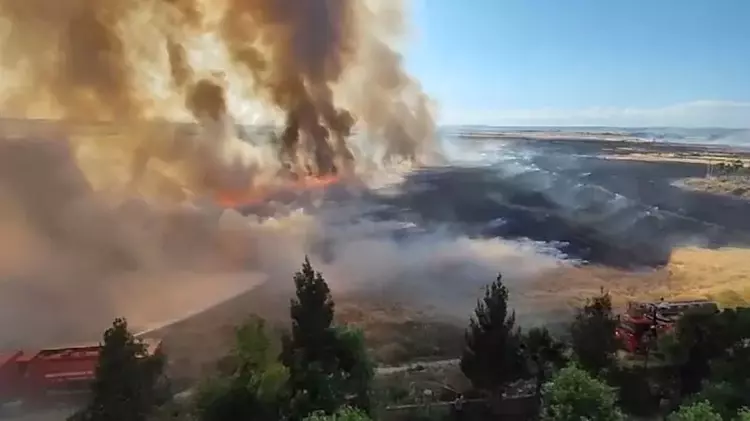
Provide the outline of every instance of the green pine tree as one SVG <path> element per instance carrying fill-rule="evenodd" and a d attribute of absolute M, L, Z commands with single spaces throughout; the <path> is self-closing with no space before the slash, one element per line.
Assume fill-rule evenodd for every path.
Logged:
<path fill-rule="evenodd" d="M 164 397 L 164 391 L 160 389 L 164 361 L 161 355 L 149 356 L 145 345 L 130 333 L 125 319 L 117 318 L 105 332 L 93 383 L 91 399 L 87 407 L 75 417 L 88 421 L 141 421 L 147 418 Z"/>
<path fill-rule="evenodd" d="M 615 332 L 617 321 L 612 310 L 611 296 L 602 289 L 601 294 L 587 301 L 583 308 L 579 309 L 571 326 L 572 348 L 581 366 L 592 374 L 597 375 L 613 366 L 617 347 Z"/>
<path fill-rule="evenodd" d="M 372 369 L 366 354 L 361 336 L 333 326 L 334 304 L 329 288 L 321 273 L 314 270 L 306 256 L 301 271 L 295 274 L 296 297 L 291 300 L 291 315 L 292 323 L 291 336 L 286 336 L 283 341 L 282 360 L 289 370 L 289 383 L 292 396 L 291 405 L 291 418 L 300 419 L 319 410 L 329 415 L 348 403 L 365 410 L 369 409 L 369 389 L 372 376 Z"/>
<path fill-rule="evenodd" d="M 500 399 L 508 384 L 529 374 L 521 346 L 522 340 L 519 330 L 515 325 L 515 313 L 508 310 L 508 292 L 502 281 L 502 276 L 498 275 L 497 280 L 486 288 L 484 298 L 478 302 L 475 312 L 465 335 L 465 346 L 460 365 L 462 371 L 477 389 L 487 392 L 496 399 Z"/>

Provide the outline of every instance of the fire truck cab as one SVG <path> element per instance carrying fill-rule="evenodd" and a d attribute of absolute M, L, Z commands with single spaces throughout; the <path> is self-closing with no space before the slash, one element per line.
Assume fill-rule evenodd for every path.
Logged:
<path fill-rule="evenodd" d="M 13 351 L 0 355 L 0 404 L 16 401 L 41 403 L 62 400 L 68 401 L 87 394 L 94 379 L 101 345 L 93 343 L 81 345 L 49 348 L 31 351 Z M 161 350 L 161 341 L 148 339 L 143 341 L 148 355 L 153 355 Z"/>
<path fill-rule="evenodd" d="M 631 353 L 640 353 L 646 351 L 649 343 L 662 334 L 671 331 L 679 318 L 687 312 L 699 311 L 704 312 L 715 312 L 719 309 L 715 302 L 703 299 L 666 301 L 662 300 L 655 302 L 629 302 L 625 313 L 619 316 L 619 322 L 615 332 L 616 336 L 625 350 Z"/>

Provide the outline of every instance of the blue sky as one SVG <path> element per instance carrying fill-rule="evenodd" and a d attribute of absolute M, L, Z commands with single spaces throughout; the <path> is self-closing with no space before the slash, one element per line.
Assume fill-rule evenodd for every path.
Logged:
<path fill-rule="evenodd" d="M 407 67 L 439 105 L 441 123 L 523 125 L 715 126 L 750 127 L 750 0 L 414 0 L 410 14 L 412 32 L 405 55 Z"/>

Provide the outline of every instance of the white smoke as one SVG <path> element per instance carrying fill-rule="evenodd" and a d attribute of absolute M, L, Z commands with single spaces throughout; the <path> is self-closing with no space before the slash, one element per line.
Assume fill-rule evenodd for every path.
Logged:
<path fill-rule="evenodd" d="M 113 317 L 127 316 L 136 329 L 151 328 L 202 310 L 263 283 L 283 291 L 292 288 L 292 277 L 306 254 L 331 284 L 334 293 L 392 288 L 396 291 L 409 291 L 408 299 L 416 305 L 438 305 L 447 314 L 468 314 L 482 286 L 492 281 L 498 272 L 503 272 L 512 290 L 522 291 L 523 281 L 565 261 L 554 249 L 533 243 L 459 237 L 445 231 L 415 232 L 399 240 L 396 231 L 420 231 L 418 226 L 404 227 L 403 222 L 368 220 L 369 206 L 350 194 L 346 202 L 324 205 L 312 195 L 306 198 L 305 206 L 271 203 L 273 217 L 244 216 L 233 209 L 224 209 L 209 201 L 174 205 L 130 197 L 112 197 L 113 192 L 94 192 L 78 170 L 64 141 L 26 141 L 2 141 L 0 226 L 4 228 L 0 243 L 6 252 L 0 264 L 0 345 L 26 346 L 95 339 Z M 366 194 L 368 188 L 360 185 L 349 188 Z M 380 176 L 379 188 L 389 187 Z"/>

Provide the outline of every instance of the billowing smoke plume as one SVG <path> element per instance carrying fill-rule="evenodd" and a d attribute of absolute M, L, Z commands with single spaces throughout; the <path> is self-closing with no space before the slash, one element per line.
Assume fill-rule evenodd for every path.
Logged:
<path fill-rule="evenodd" d="M 288 173 L 305 183 L 312 176 L 324 180 L 354 172 L 359 164 L 400 158 L 416 163 L 432 142 L 432 121 L 424 94 L 402 69 L 397 53 L 385 46 L 389 28 L 363 1 L 329 0 L 0 0 L 0 62 L 5 76 L 0 82 L 0 115 L 21 120 L 2 120 L 0 146 L 0 249 L 9 250 L 0 256 L 0 346 L 80 340 L 116 315 L 128 315 L 136 325 L 177 314 L 242 290 L 268 277 L 288 277 L 309 250 L 314 219 L 302 223 L 283 217 L 267 222 L 222 209 L 215 200 L 233 204 L 259 198 L 285 178 L 278 175 Z M 239 135 L 236 123 L 248 123 L 247 104 L 257 104 L 278 114 L 281 128 L 272 135 Z M 31 118 L 53 121 L 54 135 L 29 134 L 28 128 L 45 123 Z M 18 319 L 30 333 L 18 331 Z"/>
<path fill-rule="evenodd" d="M 183 206 L 158 206 L 135 199 L 113 200 L 92 191 L 83 173 L 77 168 L 64 139 L 22 139 L 0 141 L 0 226 L 2 230 L 0 266 L 0 347 L 31 345 L 92 339 L 92 334 L 101 328 L 102 322 L 118 315 L 127 315 L 138 326 L 192 309 L 197 305 L 246 289 L 263 277 L 247 270 L 246 260 L 257 253 L 251 240 L 264 237 L 261 232 L 224 232 L 219 222 L 221 214 L 218 209 Z"/>
<path fill-rule="evenodd" d="M 143 106 L 134 94 L 135 82 L 133 68 L 137 63 L 129 62 L 126 52 L 125 41 L 120 31 L 121 22 L 130 16 L 137 3 L 130 1 L 107 3 L 93 0 L 68 0 L 58 1 L 36 0 L 20 2 L 4 0 L 0 4 L 0 12 L 7 21 L 9 31 L 3 47 L 2 61 L 5 68 L 19 69 L 26 74 L 23 83 L 10 93 L 10 104 L 17 109 L 30 108 L 42 102 L 47 102 L 66 119 L 88 121 L 100 119 L 114 121 L 139 117 Z"/>
<path fill-rule="evenodd" d="M 337 172 L 336 157 L 340 166 L 349 166 L 353 157 L 345 142 L 349 135 L 354 121 L 348 111 L 335 109 L 332 86 L 341 80 L 347 67 L 356 57 L 359 20 L 363 17 L 359 11 L 363 3 L 344 0 L 279 1 L 231 0 L 223 18 L 222 35 L 229 48 L 233 60 L 245 66 L 259 83 L 259 88 L 278 106 L 286 111 L 286 127 L 282 136 L 281 155 L 283 160 L 291 165 L 315 166 L 309 171 L 324 175 Z M 298 163 L 300 149 L 308 151 L 301 156 L 311 156 L 312 162 Z"/>
<path fill-rule="evenodd" d="M 46 110 L 48 115 L 69 120 L 117 122 L 131 130 L 138 125 L 137 135 L 131 135 L 127 151 L 135 154 L 139 171 L 152 156 L 169 161 L 165 149 L 175 149 L 172 138 L 161 133 L 161 139 L 134 122 L 173 117 L 174 103 L 164 98 L 163 81 L 170 80 L 167 95 L 182 98 L 183 109 L 200 125 L 231 126 L 235 111 L 229 106 L 226 91 L 258 101 L 283 113 L 283 131 L 275 138 L 276 162 L 265 167 L 284 168 L 299 176 L 323 176 L 353 172 L 356 156 L 349 142 L 355 123 L 367 136 L 367 143 L 382 145 L 377 159 L 418 161 L 433 140 L 434 126 L 427 98 L 403 70 L 399 55 L 380 38 L 388 27 L 378 24 L 378 17 L 364 1 L 330 0 L 161 0 L 123 0 L 111 3 L 98 0 L 33 0 L 21 2 L 2 0 L 0 10 L 9 28 L 2 59 L 4 67 L 18 70 L 19 83 L 6 95 L 2 110 L 26 117 L 33 110 Z M 206 52 L 195 46 L 208 39 L 213 40 L 212 48 L 224 49 L 225 63 L 196 63 L 195 56 Z M 220 135 L 232 137 L 225 126 Z M 233 75 L 233 84 L 228 84 L 225 75 Z M 154 80 L 163 90 L 155 93 Z"/>

